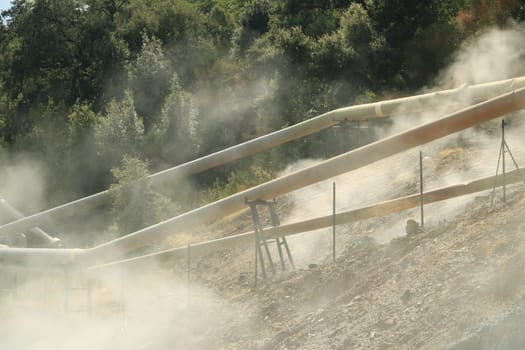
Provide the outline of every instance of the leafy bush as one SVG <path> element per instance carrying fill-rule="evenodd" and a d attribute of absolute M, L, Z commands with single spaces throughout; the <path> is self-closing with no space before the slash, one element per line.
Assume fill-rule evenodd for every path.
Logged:
<path fill-rule="evenodd" d="M 225 185 L 217 180 L 215 182 L 206 192 L 205 202 L 212 202 L 255 186 L 273 179 L 275 175 L 273 171 L 259 166 L 252 166 L 250 169 L 233 171 L 231 172 Z"/>
<path fill-rule="evenodd" d="M 109 187 L 109 194 L 112 200 L 112 212 L 114 220 L 109 232 L 114 236 L 119 236 L 136 231 L 140 229 L 159 222 L 167 218 L 176 212 L 176 206 L 170 199 L 156 192 L 152 189 L 151 182 L 148 177 L 148 164 L 136 158 L 125 156 L 122 161 L 120 166 L 112 169 L 112 173 L 116 182 Z"/>

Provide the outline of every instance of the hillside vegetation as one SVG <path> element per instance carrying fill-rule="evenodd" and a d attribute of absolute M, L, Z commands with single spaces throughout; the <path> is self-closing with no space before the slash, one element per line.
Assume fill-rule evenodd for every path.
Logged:
<path fill-rule="evenodd" d="M 525 18 L 525 8 L 520 1 L 506 0 L 389 1 L 379 0 L 342 1 L 252 0 L 14 0 L 11 9 L 2 13 L 0 29 L 0 158 L 3 164 L 15 163 L 21 158 L 38 159 L 47 207 L 108 188 L 112 182 L 167 168 L 303 120 L 338 107 L 409 94 L 432 83 L 462 44 L 493 26 L 505 27 Z M 326 132 L 208 172 L 193 179 L 190 195 L 178 189 L 172 199 L 180 203 L 173 205 L 162 199 L 159 207 L 179 207 L 182 196 L 193 205 L 220 197 L 224 186 L 231 192 L 270 178 L 290 161 L 306 157 L 325 157 L 341 151 L 341 142 L 335 142 L 331 133 Z M 344 148 L 356 147 L 358 139 L 345 143 Z M 150 222 L 145 219 L 137 227 Z"/>

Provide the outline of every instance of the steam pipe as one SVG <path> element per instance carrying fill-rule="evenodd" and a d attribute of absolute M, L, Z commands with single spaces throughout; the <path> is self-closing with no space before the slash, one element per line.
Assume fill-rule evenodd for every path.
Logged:
<path fill-rule="evenodd" d="M 380 216 L 384 216 L 417 207 L 419 203 L 421 194 L 418 193 L 378 203 L 365 207 L 336 214 L 336 219 L 339 224 L 354 222 Z M 475 180 L 468 183 L 448 186 L 423 193 L 424 202 L 428 204 L 479 192 L 489 190 L 495 186 L 503 186 L 503 175 L 496 175 Z M 266 228 L 262 231 L 266 239 L 281 237 L 325 228 L 332 225 L 333 216 L 329 215 L 299 222 L 273 227 Z M 193 244 L 191 246 L 193 257 L 211 253 L 221 249 L 231 249 L 252 244 L 254 231 Z M 183 258 L 187 255 L 187 247 L 179 247 L 171 249 L 91 267 L 90 270 L 94 271 L 100 269 L 116 266 L 157 260 Z M 524 180 L 521 175 L 525 168 L 520 169 L 507 173 L 507 184 L 513 184 Z"/>
<path fill-rule="evenodd" d="M 61 245 L 61 239 L 51 236 L 39 227 L 32 227 L 29 231 L 33 237 L 49 247 L 56 247 Z M 24 218 L 24 215 L 8 203 L 4 198 L 0 197 L 0 206 L 4 208 L 5 210 L 14 220 Z"/>
<path fill-rule="evenodd" d="M 500 94 L 525 86 L 525 76 L 517 78 L 470 86 L 465 85 L 457 88 L 397 99 L 342 108 L 328 112 L 297 124 L 231 147 L 174 167 L 167 169 L 149 176 L 154 186 L 159 186 L 168 181 L 172 181 L 216 167 L 227 163 L 314 133 L 345 120 L 359 120 L 379 118 L 383 118 L 393 114 L 402 107 L 406 112 L 418 112 L 428 109 L 431 103 L 441 103 L 454 98 L 461 104 L 466 105 L 479 102 Z M 107 199 L 108 194 L 106 190 L 11 222 L 0 227 L 0 233 L 12 233 L 29 229 L 42 223 L 43 220 L 60 215 L 68 215 L 100 205 Z"/>
<path fill-rule="evenodd" d="M 86 250 L 80 249 L 65 249 L 43 248 L 0 248 L 0 264 L 3 268 L 6 265 L 15 265 L 29 267 L 42 267 L 46 268 L 55 267 L 60 267 L 85 264 L 83 258 Z"/>
<path fill-rule="evenodd" d="M 525 87 L 464 109 L 450 114 L 441 119 L 422 125 L 386 138 L 327 160 L 315 165 L 276 179 L 193 210 L 90 249 L 87 253 L 94 258 L 104 260 L 132 250 L 167 237 L 177 231 L 191 228 L 197 223 L 203 224 L 212 222 L 245 207 L 245 200 L 269 199 L 364 166 L 419 145 L 423 144 L 520 109 L 525 108 Z"/>
<path fill-rule="evenodd" d="M 4 267 L 8 265 L 14 267 L 30 267 L 40 266 L 48 268 L 57 268 L 74 265 L 83 266 L 88 266 L 88 262 L 85 249 L 0 248 L 0 264 Z M 359 221 L 374 217 L 383 216 L 416 207 L 419 203 L 419 194 L 411 195 L 336 214 L 337 222 L 341 224 Z M 424 193 L 424 201 L 428 204 L 491 189 L 495 186 L 502 186 L 503 180 L 501 175 L 482 178 L 465 184 L 450 186 L 430 191 Z M 267 239 L 286 236 L 324 228 L 332 225 L 332 215 L 264 229 L 263 233 Z M 191 245 L 192 255 L 197 256 L 207 254 L 220 249 L 229 249 L 253 244 L 253 231 L 236 235 L 198 243 Z M 174 259 L 186 256 L 188 247 L 179 247 L 150 254 L 91 267 L 90 270 L 94 271 L 99 269 L 126 264 L 144 262 L 151 260 Z M 508 173 L 506 179 L 507 186 L 524 180 L 521 175 L 525 171 L 525 167 Z"/>

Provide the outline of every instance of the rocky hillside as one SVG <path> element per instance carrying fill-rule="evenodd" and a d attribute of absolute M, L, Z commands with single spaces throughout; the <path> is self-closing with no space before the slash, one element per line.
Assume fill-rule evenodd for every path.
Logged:
<path fill-rule="evenodd" d="M 519 325 L 524 318 L 522 307 L 525 294 L 525 224 L 522 219 L 525 212 L 525 198 L 520 187 L 515 187 L 504 204 L 497 196 L 494 207 L 490 207 L 490 195 L 480 196 L 452 221 L 443 221 L 419 234 L 397 238 L 386 244 L 380 245 L 371 238 L 363 235 L 349 236 L 345 251 L 334 263 L 312 264 L 308 268 L 282 274 L 253 288 L 253 281 L 236 275 L 221 279 L 221 274 L 200 274 L 201 281 L 217 290 L 222 300 L 232 306 L 242 316 L 219 326 L 215 340 L 224 348 L 236 349 L 442 349 L 519 348 Z"/>
<path fill-rule="evenodd" d="M 86 297 L 85 290 L 70 290 L 69 301 L 72 312 L 64 313 L 64 282 L 61 270 L 57 276 L 22 276 L 18 291 L 3 294 L 0 300 L 0 316 L 9 321 L 0 330 L 3 347 L 17 349 L 138 349 L 142 350 L 201 349 L 446 349 L 521 349 L 523 336 L 520 327 L 525 319 L 525 222 L 525 197 L 523 183 L 507 188 L 507 200 L 504 204 L 499 188 L 492 206 L 490 191 L 474 197 L 456 199 L 444 210 L 438 210 L 433 204 L 426 207 L 427 218 L 424 232 L 406 236 L 401 226 L 416 210 L 337 227 L 337 260 L 333 262 L 325 235 L 325 245 L 315 243 L 314 249 L 302 254 L 300 243 L 317 234 L 311 232 L 289 243 L 298 268 L 279 273 L 254 285 L 253 249 L 240 248 L 192 258 L 188 276 L 186 260 L 165 262 L 161 270 L 157 265 L 133 265 L 125 275 L 112 270 L 106 275 L 99 272 L 93 282 L 92 309 L 86 318 Z M 388 193 L 393 198 L 415 187 L 413 160 L 398 158 L 376 170 L 360 173 L 347 182 L 364 190 L 389 188 L 400 193 Z M 478 148 L 445 148 L 427 159 L 427 173 L 435 181 L 430 188 L 439 186 L 440 168 L 461 169 L 467 165 L 466 159 L 474 159 L 476 169 L 493 172 L 494 161 Z M 202 233 L 201 241 L 248 231 L 252 225 L 248 212 L 223 219 Z M 280 201 L 279 213 L 291 216 L 297 203 L 308 203 L 325 209 L 325 198 L 308 192 L 305 201 Z M 177 246 L 184 246 L 196 237 L 178 234 Z M 510 139 L 519 159 L 523 159 L 517 139 Z M 340 193 L 359 196 L 355 188 L 347 190 L 339 185 Z M 393 172 L 398 175 L 400 186 L 387 182 Z M 69 282 L 72 289 L 83 285 L 78 277 Z M 359 182 L 359 178 L 372 180 L 374 186 Z M 484 142 L 489 151 L 493 151 L 492 143 Z"/>

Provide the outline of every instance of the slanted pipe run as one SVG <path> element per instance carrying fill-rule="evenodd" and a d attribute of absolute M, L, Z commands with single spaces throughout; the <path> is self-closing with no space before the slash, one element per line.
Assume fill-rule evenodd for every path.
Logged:
<path fill-rule="evenodd" d="M 87 266 L 87 261 L 83 260 L 85 253 L 85 249 L 67 249 L 45 248 L 0 248 L 0 266 L 16 266 L 32 268 L 55 268 L 79 266 Z"/>
<path fill-rule="evenodd" d="M 61 246 L 61 239 L 51 236 L 39 227 L 34 227 L 29 230 L 29 232 L 33 241 L 38 241 L 38 245 L 43 245 L 47 247 L 57 247 Z M 7 202 L 4 198 L 0 197 L 0 205 L 9 216 L 14 220 L 24 218 L 24 215 Z"/>
<path fill-rule="evenodd" d="M 254 231 L 244 233 L 193 244 L 188 248 L 187 246 L 174 248 L 141 256 L 90 267 L 91 271 L 132 264 L 143 263 L 150 261 L 161 261 L 186 257 L 189 248 L 193 257 L 208 254 L 223 249 L 232 249 L 252 245 Z M 425 204 L 435 203 L 441 201 L 491 189 L 495 186 L 509 185 L 524 181 L 522 174 L 525 170 L 521 168 L 507 173 L 506 179 L 501 175 L 482 178 L 467 183 L 449 186 L 425 192 L 423 195 Z M 420 197 L 418 193 L 374 204 L 364 207 L 336 214 L 336 220 L 338 224 L 343 224 L 383 216 L 413 208 L 419 205 Z M 333 217 L 330 215 L 264 229 L 263 233 L 267 239 L 286 236 L 325 228 L 331 226 Z"/>
<path fill-rule="evenodd" d="M 386 117 L 391 115 L 401 108 L 408 113 L 419 112 L 431 108 L 439 103 L 447 103 L 454 100 L 462 105 L 483 101 L 491 97 L 525 86 L 525 76 L 517 78 L 470 86 L 465 85 L 459 88 L 396 99 L 342 108 L 328 112 L 308 120 L 217 152 L 154 174 L 149 177 L 155 186 L 160 186 L 168 181 L 174 181 L 190 175 L 202 172 L 227 163 L 314 133 L 345 120 L 360 120 Z M 0 233 L 9 233 L 22 232 L 39 225 L 45 220 L 54 217 L 71 215 L 87 209 L 91 209 L 106 201 L 108 191 L 103 191 L 9 223 L 0 227 Z"/>
<path fill-rule="evenodd" d="M 525 87 L 517 90 L 450 114 L 443 118 L 386 138 L 322 162 L 316 165 L 303 169 L 220 200 L 143 229 L 128 235 L 93 248 L 88 251 L 88 255 L 101 261 L 115 260 L 118 255 L 160 240 L 180 230 L 188 229 L 198 224 L 209 223 L 245 207 L 245 200 L 269 199 L 364 166 L 419 145 L 429 142 L 520 109 L 525 108 Z"/>
<path fill-rule="evenodd" d="M 17 248 L 0 248 L 0 265 L 5 266 L 35 268 L 55 268 L 88 267 L 93 263 L 86 259 L 86 251 L 82 249 L 39 249 Z M 379 216 L 383 216 L 415 207 L 419 204 L 419 194 L 414 194 L 337 214 L 337 222 L 341 224 L 363 220 Z M 499 175 L 478 179 L 465 184 L 460 184 L 432 190 L 424 193 L 424 201 L 428 204 L 491 189 L 495 186 L 503 186 L 503 175 Z M 221 249 L 230 249 L 253 244 L 253 231 L 221 238 L 209 241 L 197 243 L 191 246 L 192 255 L 197 256 L 208 254 Z M 312 219 L 264 229 L 263 232 L 267 238 L 283 237 L 289 235 L 311 231 L 327 227 L 332 224 L 332 215 Z M 91 271 L 130 264 L 169 259 L 173 259 L 185 257 L 188 248 L 184 246 L 133 258 L 90 267 Z M 505 179 L 506 185 L 524 181 L 523 174 L 525 169 L 521 168 L 507 173 Z"/>

